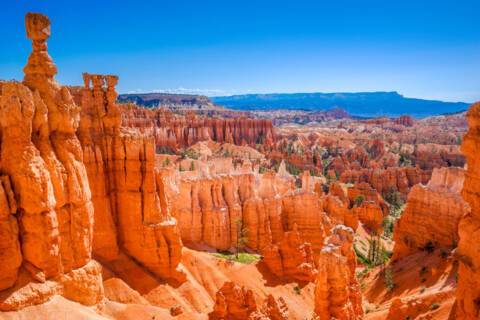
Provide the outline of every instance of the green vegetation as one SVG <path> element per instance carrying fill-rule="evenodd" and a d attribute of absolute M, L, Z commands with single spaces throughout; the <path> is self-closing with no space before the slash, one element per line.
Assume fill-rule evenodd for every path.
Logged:
<path fill-rule="evenodd" d="M 194 161 L 191 161 L 190 170 L 190 171 L 194 171 L 195 170 L 195 166 Z"/>
<path fill-rule="evenodd" d="M 431 310 L 435 310 L 439 308 L 440 306 L 440 304 L 435 302 L 436 303 L 433 303 L 430 307 Z"/>
<path fill-rule="evenodd" d="M 199 158 L 199 154 L 193 150 L 190 149 L 182 151 L 181 156 L 182 159 L 190 158 L 191 159 L 197 160 Z"/>
<path fill-rule="evenodd" d="M 462 144 L 462 136 L 458 136 L 457 139 L 457 144 L 460 145 Z"/>
<path fill-rule="evenodd" d="M 391 207 L 391 214 L 392 212 L 392 208 L 394 212 L 395 211 L 401 208 L 405 203 L 405 202 L 402 197 L 401 193 L 392 188 L 389 191 L 383 194 L 382 195 L 385 200 L 385 201 L 389 203 Z"/>
<path fill-rule="evenodd" d="M 237 259 L 239 258 L 240 251 L 243 251 L 248 242 L 248 230 L 247 228 L 243 226 L 243 222 L 241 218 L 236 218 L 235 222 L 237 230 L 236 252 L 235 254 Z"/>
<path fill-rule="evenodd" d="M 167 158 L 163 161 L 162 166 L 162 167 L 166 167 L 170 164 L 170 160 L 171 159 Z"/>
<path fill-rule="evenodd" d="M 392 268 L 386 268 L 384 272 L 384 278 L 385 286 L 388 292 L 392 291 L 394 289 L 395 285 L 394 278 L 394 274 Z"/>
<path fill-rule="evenodd" d="M 357 261 L 362 264 L 369 266 L 371 265 L 371 261 L 366 257 L 363 254 L 354 244 L 354 250 L 356 254 L 357 258 Z"/>
<path fill-rule="evenodd" d="M 390 216 L 387 216 L 383 218 L 382 222 L 382 226 L 384 230 L 384 236 L 390 239 L 394 238 L 393 237 L 393 234 L 395 218 L 394 218 Z"/>
<path fill-rule="evenodd" d="M 261 164 L 259 167 L 259 173 L 261 174 L 265 173 L 268 169 L 264 164 Z"/>
<path fill-rule="evenodd" d="M 227 260 L 245 264 L 251 264 L 256 263 L 261 260 L 261 256 L 257 254 L 252 254 L 243 252 L 234 254 L 229 252 L 221 252 L 217 253 L 213 253 L 212 255 L 218 258 L 225 259 Z"/>
<path fill-rule="evenodd" d="M 157 146 L 156 149 L 156 154 L 167 154 L 174 155 L 175 153 L 170 147 L 166 146 Z"/>
<path fill-rule="evenodd" d="M 378 265 L 384 266 L 388 261 L 390 259 L 391 253 L 387 251 L 381 242 L 380 237 L 379 235 L 372 235 L 370 238 L 369 242 L 368 261 L 370 262 L 370 266 L 380 266 Z"/>
<path fill-rule="evenodd" d="M 423 250 L 427 252 L 428 253 L 433 253 L 435 250 L 435 245 L 432 241 L 428 241 L 423 248 Z"/>
<path fill-rule="evenodd" d="M 288 162 L 286 164 L 286 168 L 289 173 L 295 176 L 298 176 L 301 172 L 300 168 Z"/>
<path fill-rule="evenodd" d="M 412 160 L 411 160 L 409 155 L 404 153 L 401 153 L 400 155 L 399 162 L 399 166 L 403 166 L 405 167 L 412 166 Z"/>
<path fill-rule="evenodd" d="M 365 201 L 365 197 L 362 195 L 358 195 L 354 200 L 354 204 L 356 207 L 360 207 L 363 203 Z"/>
<path fill-rule="evenodd" d="M 297 295 L 300 295 L 301 293 L 301 289 L 298 285 L 294 287 L 294 290 Z"/>

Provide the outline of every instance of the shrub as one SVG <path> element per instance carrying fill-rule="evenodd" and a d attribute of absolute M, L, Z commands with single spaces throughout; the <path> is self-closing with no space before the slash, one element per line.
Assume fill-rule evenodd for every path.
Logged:
<path fill-rule="evenodd" d="M 296 294 L 300 295 L 301 293 L 301 289 L 298 285 L 294 287 L 294 290 Z"/>
<path fill-rule="evenodd" d="M 365 200 L 365 197 L 362 195 L 358 195 L 354 200 L 354 205 L 358 207 L 362 205 Z"/>
<path fill-rule="evenodd" d="M 435 310 L 439 308 L 440 306 L 440 304 L 435 302 L 436 303 L 433 303 L 430 307 L 431 310 Z"/>
<path fill-rule="evenodd" d="M 386 268 L 388 269 L 385 269 L 384 280 L 385 282 L 385 286 L 388 292 L 392 291 L 394 288 L 395 287 L 393 270 L 390 268 Z"/>
<path fill-rule="evenodd" d="M 432 241 L 428 241 L 423 248 L 423 250 L 427 252 L 428 253 L 433 253 L 435 249 L 435 246 L 433 242 Z"/>

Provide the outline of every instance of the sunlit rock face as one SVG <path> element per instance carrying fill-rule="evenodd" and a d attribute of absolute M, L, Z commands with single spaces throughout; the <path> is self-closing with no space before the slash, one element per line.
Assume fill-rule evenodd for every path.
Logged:
<path fill-rule="evenodd" d="M 26 17 L 27 36 L 33 41 L 33 50 L 24 69 L 25 75 L 23 84 L 15 82 L 0 82 L 0 119 L 1 143 L 0 166 L 1 177 L 0 200 L 1 216 L 0 233 L 2 242 L 0 274 L 0 282 L 1 310 L 13 310 L 44 301 L 54 294 L 62 294 L 69 299 L 90 305 L 102 300 L 103 292 L 99 265 L 91 260 L 93 229 L 93 208 L 90 189 L 81 146 L 76 134 L 79 123 L 80 107 L 75 104 L 67 88 L 61 86 L 55 81 L 56 67 L 48 54 L 46 41 L 50 35 L 50 21 L 45 15 L 28 13 Z"/>
<path fill-rule="evenodd" d="M 321 319 L 345 319 L 350 320 L 359 319 L 363 315 L 361 294 L 360 287 L 355 277 L 356 257 L 352 246 L 354 234 L 352 229 L 338 224 L 332 231 L 332 235 L 327 239 L 325 247 L 321 250 L 318 266 L 318 273 L 316 281 L 315 294 L 315 314 Z"/>
<path fill-rule="evenodd" d="M 405 210 L 395 227 L 394 237 L 395 243 L 393 254 L 393 259 L 397 260 L 416 252 L 427 249 L 432 250 L 436 248 L 443 248 L 449 250 L 456 247 L 458 240 L 458 225 L 461 218 L 469 212 L 468 206 L 463 200 L 461 196 L 461 191 L 465 174 L 463 168 L 448 168 L 434 169 L 431 179 L 427 185 L 419 184 L 413 187 L 408 197 Z"/>
<path fill-rule="evenodd" d="M 122 128 L 121 123 L 121 113 L 116 103 L 117 94 L 114 87 L 119 79 L 115 76 L 108 76 L 84 74 L 85 85 L 81 92 L 82 112 L 79 134 L 84 152 L 84 158 L 92 191 L 95 213 L 94 252 L 102 261 L 112 262 L 119 258 L 120 247 L 129 256 L 160 278 L 173 278 L 182 279 L 183 275 L 177 269 L 181 256 L 182 244 L 175 219 L 170 214 L 162 176 L 155 168 L 155 148 L 153 135 L 130 128 Z"/>
<path fill-rule="evenodd" d="M 467 115 L 469 129 L 463 140 L 462 151 L 466 157 L 467 161 L 467 169 L 465 175 L 465 181 L 463 187 L 462 195 L 464 199 L 469 205 L 471 209 L 470 213 L 463 216 L 460 222 L 458 231 L 459 235 L 459 241 L 456 255 L 460 261 L 459 276 L 457 291 L 457 319 L 478 319 L 480 316 L 480 249 L 479 245 L 480 237 L 480 159 L 478 155 L 480 148 L 480 103 L 475 103 L 470 108 Z"/>
<path fill-rule="evenodd" d="M 122 112 L 126 115 L 123 118 L 123 125 L 152 131 L 155 138 L 155 143 L 158 149 L 163 150 L 175 150 L 190 146 L 200 141 L 211 140 L 222 143 L 223 142 L 239 145 L 250 145 L 263 144 L 268 147 L 274 144 L 275 136 L 272 121 L 270 120 L 253 119 L 242 117 L 228 119 L 207 117 L 200 117 L 193 113 L 187 113 L 186 116 L 179 116 L 162 108 L 156 109 L 141 108 L 131 104 L 122 105 Z"/>

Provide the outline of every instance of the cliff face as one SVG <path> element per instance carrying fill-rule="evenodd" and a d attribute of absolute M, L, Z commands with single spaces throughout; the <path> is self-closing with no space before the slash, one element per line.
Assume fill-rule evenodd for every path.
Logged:
<path fill-rule="evenodd" d="M 285 236 L 285 232 L 293 230 L 295 225 L 303 240 L 311 244 L 313 252 L 317 255 L 323 246 L 323 241 L 329 229 L 329 221 L 322 207 L 321 199 L 313 189 L 313 182 L 308 182 L 310 176 L 303 182 L 301 190 L 294 187 L 294 179 L 288 175 L 283 177 L 281 173 L 268 172 L 263 174 L 253 173 L 251 166 L 248 166 L 228 174 L 205 174 L 200 171 L 191 174 L 182 172 L 178 175 L 170 174 L 168 179 L 167 190 L 172 207 L 172 214 L 177 218 L 183 241 L 188 245 L 202 243 L 219 250 L 227 250 L 236 246 L 238 236 L 241 228 L 246 230 L 248 240 L 247 247 L 253 250 L 260 251 L 267 246 L 280 243 Z"/>
<path fill-rule="evenodd" d="M 468 212 L 468 207 L 461 197 L 460 193 L 464 179 L 464 169 L 451 167 L 453 168 L 448 168 L 434 169 L 431 179 L 426 186 L 421 184 L 414 186 L 409 194 L 405 210 L 395 227 L 394 237 L 395 245 L 393 253 L 393 259 L 397 260 L 416 252 L 427 249 L 442 248 L 451 249 L 455 247 L 458 242 L 458 237 L 457 232 L 459 220 Z"/>
<path fill-rule="evenodd" d="M 419 183 L 427 183 L 431 174 L 418 168 L 408 167 L 392 167 L 385 169 L 372 169 L 350 170 L 345 171 L 340 177 L 340 181 L 347 183 L 357 183 L 364 182 L 368 183 L 381 194 L 385 194 L 391 191 L 397 191 L 405 195 L 407 195 L 411 187 Z"/>
<path fill-rule="evenodd" d="M 480 103 L 473 104 L 467 114 L 469 129 L 463 140 L 462 150 L 467 159 L 467 169 L 462 194 L 464 199 L 470 206 L 471 212 L 463 217 L 460 222 L 458 231 L 459 235 L 458 249 L 456 254 L 460 261 L 459 274 L 459 278 L 457 290 L 457 319 L 478 319 L 480 316 L 480 252 L 479 248 L 480 236 L 480 164 L 478 155 L 480 148 Z"/>
<path fill-rule="evenodd" d="M 0 119 L 1 141 L 0 168 L 2 184 L 0 194 L 1 221 L 0 230 L 2 241 L 0 276 L 0 290 L 10 288 L 1 292 L 0 310 L 10 310 L 45 301 L 50 296 L 58 293 L 85 304 L 95 304 L 102 298 L 103 292 L 99 267 L 91 258 L 93 223 L 93 209 L 86 169 L 83 163 L 83 154 L 80 143 L 75 133 L 79 123 L 79 108 L 74 102 L 67 88 L 60 86 L 54 79 L 56 68 L 47 52 L 46 41 L 50 35 L 50 23 L 47 17 L 37 14 L 27 14 L 26 19 L 27 36 L 33 41 L 33 50 L 24 69 L 25 75 L 24 83 L 6 82 L 0 83 Z"/>
<path fill-rule="evenodd" d="M 117 77 L 84 74 L 85 86 L 82 91 L 82 115 L 79 133 L 85 156 L 85 161 L 92 191 L 95 214 L 94 253 L 103 261 L 113 261 L 119 258 L 119 251 L 121 251 L 159 277 L 164 278 L 182 278 L 181 274 L 176 269 L 181 257 L 182 244 L 175 220 L 170 214 L 166 198 L 162 176 L 155 169 L 155 147 L 152 135 L 128 128 L 121 128 L 121 114 L 115 102 L 117 94 L 115 88 Z"/>
<path fill-rule="evenodd" d="M 271 120 L 259 120 L 242 117 L 232 119 L 214 118 L 209 118 L 197 116 L 193 113 L 189 113 L 185 116 L 179 116 L 163 109 L 144 109 L 130 104 L 128 105 L 122 105 L 123 121 L 123 126 L 136 127 L 152 131 L 155 137 L 155 143 L 158 149 L 168 149 L 175 150 L 193 145 L 197 142 L 210 139 L 219 142 L 223 142 L 232 143 L 238 145 L 253 145 L 257 144 L 272 145 L 275 138 Z"/>
<path fill-rule="evenodd" d="M 360 288 L 355 276 L 356 258 L 352 245 L 354 235 L 353 230 L 345 226 L 339 225 L 332 230 L 332 234 L 328 239 L 325 246 L 322 250 L 320 256 L 315 292 L 315 314 L 322 319 L 345 319 L 350 320 L 359 319 L 363 315 Z"/>
<path fill-rule="evenodd" d="M 285 232 L 283 240 L 277 245 L 270 245 L 262 249 L 263 261 L 272 273 L 278 277 L 284 279 L 296 281 L 311 282 L 315 281 L 315 277 L 317 273 L 312 253 L 311 244 L 303 242 L 297 229 L 295 224 L 292 231 Z"/>

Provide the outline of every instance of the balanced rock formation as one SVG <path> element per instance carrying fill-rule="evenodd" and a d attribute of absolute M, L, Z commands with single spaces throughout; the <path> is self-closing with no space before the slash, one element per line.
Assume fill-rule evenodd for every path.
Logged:
<path fill-rule="evenodd" d="M 104 296 L 99 265 L 91 259 L 93 230 L 93 208 L 86 169 L 83 163 L 83 152 L 76 133 L 79 123 L 80 108 L 74 102 L 67 88 L 59 85 L 54 78 L 57 70 L 47 51 L 46 41 L 50 35 L 50 21 L 45 15 L 28 13 L 26 17 L 27 36 L 33 41 L 33 50 L 24 69 L 25 75 L 24 83 L 0 82 L 0 114 L 1 148 L 0 161 L 1 183 L 0 200 L 1 216 L 0 233 L 2 242 L 0 274 L 0 290 L 8 289 L 0 292 L 0 310 L 12 310 L 43 302 L 55 294 L 62 294 L 69 299 L 90 305 L 98 303 Z"/>
<path fill-rule="evenodd" d="M 315 291 L 315 314 L 322 319 L 344 319 L 351 320 L 358 319 L 363 315 L 360 288 L 355 276 L 356 260 L 356 256 L 352 246 L 354 235 L 352 229 L 338 224 L 332 231 L 332 235 L 327 239 L 325 247 L 322 249 L 318 264 L 318 272 Z"/>
<path fill-rule="evenodd" d="M 478 156 L 480 148 L 480 103 L 475 103 L 470 109 L 467 114 L 469 129 L 463 140 L 462 150 L 466 157 L 467 161 L 467 169 L 462 194 L 465 201 L 470 205 L 471 211 L 462 217 L 458 229 L 459 237 L 459 241 L 456 255 L 460 262 L 459 273 L 459 277 L 457 289 L 457 319 L 462 319 L 471 320 L 480 318 L 480 253 L 479 249 L 480 237 L 480 165 Z"/>
<path fill-rule="evenodd" d="M 468 214 L 468 206 L 463 200 L 460 194 L 464 179 L 464 169 L 452 167 L 448 168 L 434 169 L 431 180 L 426 186 L 419 184 L 413 187 L 409 194 L 405 210 L 403 214 L 396 224 L 394 234 L 395 246 L 393 252 L 393 259 L 397 260 L 416 252 L 420 250 L 439 248 L 448 248 L 453 249 L 458 242 L 458 236 L 457 231 L 459 222 L 463 215 Z"/>

